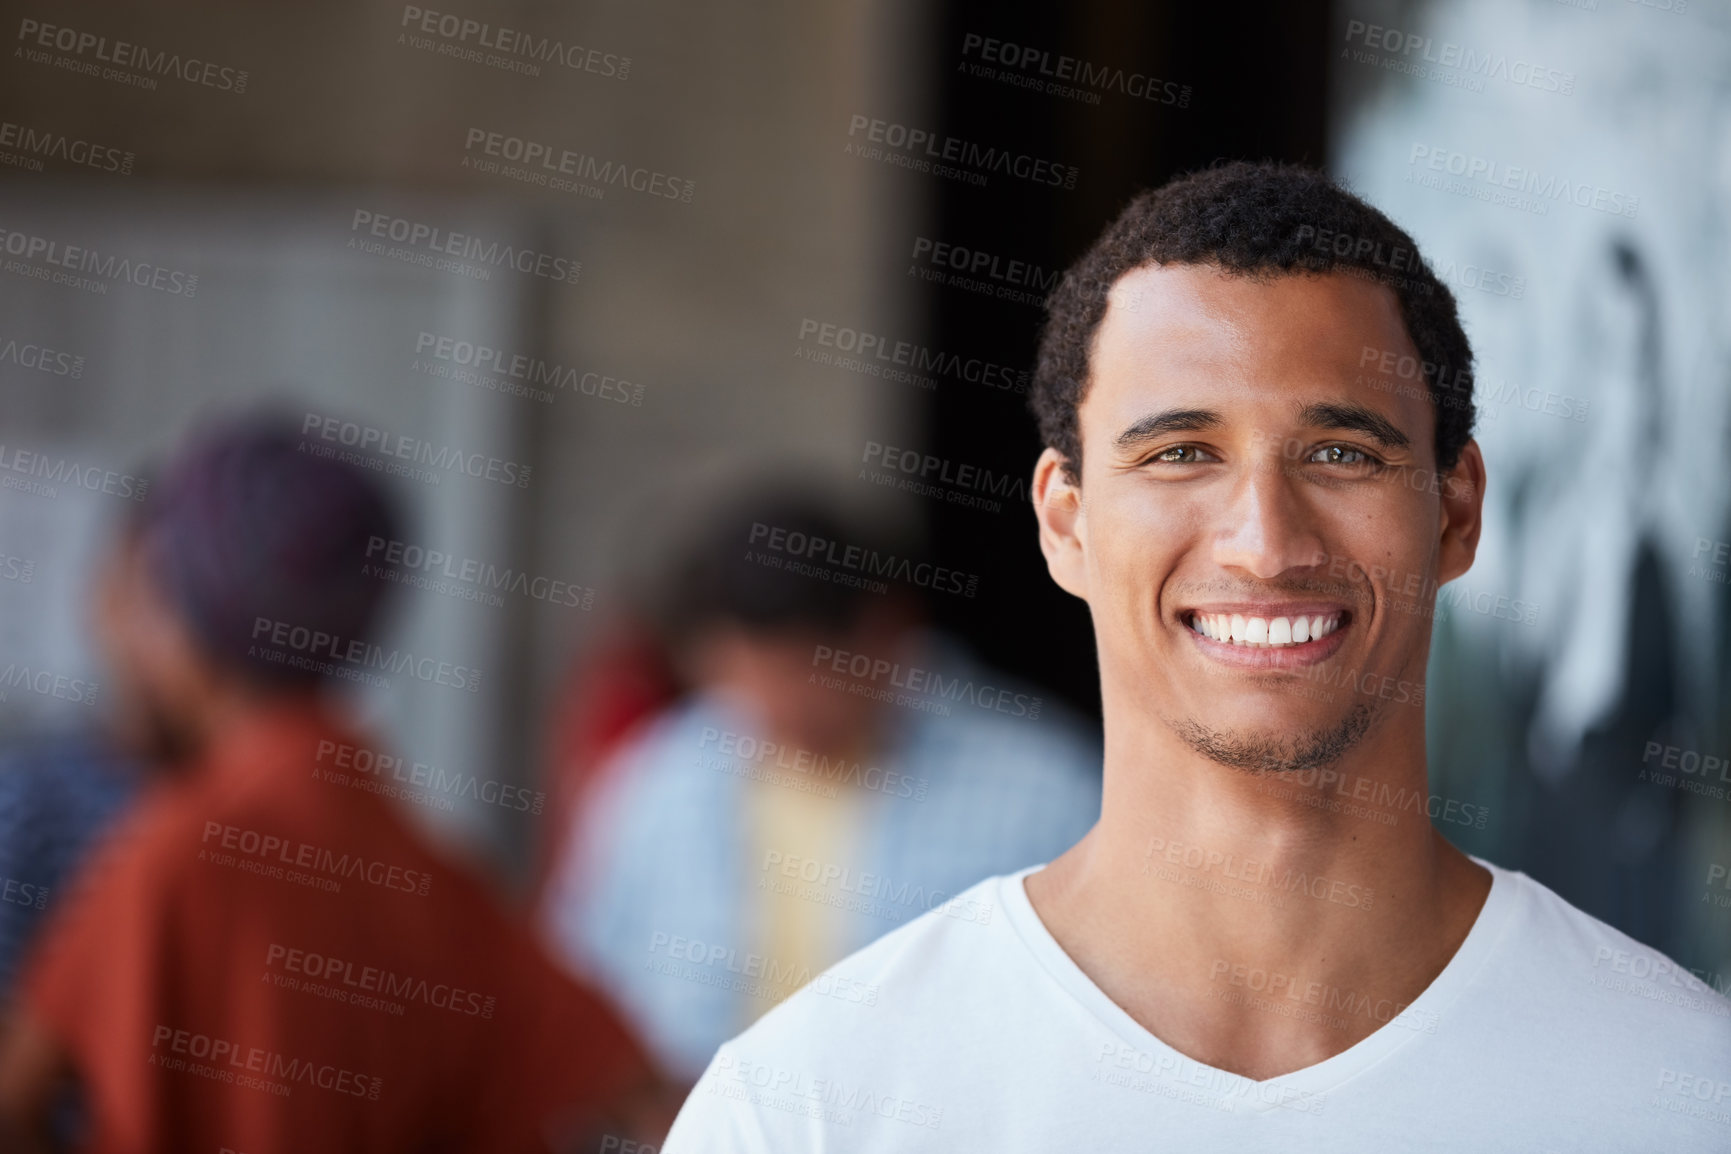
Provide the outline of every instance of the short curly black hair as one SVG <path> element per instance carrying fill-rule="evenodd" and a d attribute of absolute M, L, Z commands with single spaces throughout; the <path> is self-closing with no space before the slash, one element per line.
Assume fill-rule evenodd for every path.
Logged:
<path fill-rule="evenodd" d="M 1108 290 L 1125 273 L 1150 264 L 1213 264 L 1242 275 L 1346 273 L 1370 277 L 1393 290 L 1436 413 L 1435 452 L 1438 470 L 1452 469 L 1473 431 L 1472 350 L 1460 323 L 1454 297 L 1418 254 L 1416 243 L 1389 218 L 1317 170 L 1293 165 L 1233 162 L 1198 171 L 1136 196 L 1086 253 L 1066 273 L 1050 295 L 1028 402 L 1047 446 L 1057 450 L 1072 481 L 1080 478 L 1081 448 L 1077 414 L 1088 384 L 1090 346 L 1106 311 Z"/>

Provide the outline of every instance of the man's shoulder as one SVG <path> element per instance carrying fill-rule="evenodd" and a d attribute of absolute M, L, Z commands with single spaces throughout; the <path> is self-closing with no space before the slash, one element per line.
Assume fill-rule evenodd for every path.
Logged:
<path fill-rule="evenodd" d="M 1731 1001 L 1724 997 L 1725 977 L 1706 971 L 1694 971 L 1574 905 L 1538 881 L 1518 872 L 1504 871 L 1516 889 L 1515 913 L 1508 928 L 1511 947 L 1494 978 L 1505 991 L 1504 1012 L 1526 1015 L 1555 1042 L 1570 1039 L 1573 1046 L 1615 1049 L 1638 1060 L 1658 1064 L 1699 1061 L 1724 1070 L 1731 1061 Z"/>
<path fill-rule="evenodd" d="M 789 1148 L 797 1133 L 807 1149 L 857 1149 L 868 1135 L 851 1127 L 866 1112 L 910 1126 L 897 1137 L 904 1148 L 929 1148 L 914 1141 L 940 1129 L 953 1096 L 939 1089 L 961 1066 L 956 1051 L 1002 1017 L 1011 989 L 1027 983 L 1015 966 L 1019 938 L 1002 905 L 1002 885 L 1018 883 L 1019 874 L 987 878 L 943 905 L 892 931 L 824 972 L 717 1051 L 684 1105 L 663 1149 L 667 1151 L 725 1150 L 756 1153 Z"/>

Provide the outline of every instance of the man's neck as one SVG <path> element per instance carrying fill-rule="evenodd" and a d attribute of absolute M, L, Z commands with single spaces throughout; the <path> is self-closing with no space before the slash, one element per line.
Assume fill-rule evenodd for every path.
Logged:
<path fill-rule="evenodd" d="M 1490 889 L 1490 875 L 1446 842 L 1429 824 L 1422 724 L 1379 727 L 1332 767 L 1295 774 L 1256 774 L 1219 765 L 1196 753 L 1156 721 L 1132 733 L 1108 727 L 1103 818 L 1081 843 L 1026 881 L 1030 901 L 1058 942 L 1107 995 L 1163 1041 L 1198 1061 L 1260 1080 L 1292 1072 L 1342 1052 L 1380 1028 L 1436 978 L 1463 942 Z M 1364 1012 L 1291 1012 L 1330 1006 L 1363 1007 Z"/>

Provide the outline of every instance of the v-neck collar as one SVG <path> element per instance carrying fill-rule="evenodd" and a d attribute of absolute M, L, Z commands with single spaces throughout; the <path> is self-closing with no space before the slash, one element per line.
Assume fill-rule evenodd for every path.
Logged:
<path fill-rule="evenodd" d="M 1400 1014 L 1346 1050 L 1298 1070 L 1260 1081 L 1213 1067 L 1181 1053 L 1156 1036 L 1106 995 L 1063 949 L 1036 913 L 1023 885 L 1026 877 L 1044 866 L 1038 864 L 999 879 L 999 898 L 1009 923 L 1035 959 L 1069 995 L 1125 1043 L 1152 1057 L 1160 1069 L 1193 1072 L 1192 1082 L 1220 1091 L 1239 1104 L 1236 1108 L 1258 1113 L 1282 1106 L 1320 1110 L 1325 1095 L 1403 1048 L 1448 1026 L 1449 1011 L 1483 967 L 1509 929 L 1524 877 L 1475 857 L 1471 859 L 1491 872 L 1492 886 L 1468 934 L 1438 976 Z"/>

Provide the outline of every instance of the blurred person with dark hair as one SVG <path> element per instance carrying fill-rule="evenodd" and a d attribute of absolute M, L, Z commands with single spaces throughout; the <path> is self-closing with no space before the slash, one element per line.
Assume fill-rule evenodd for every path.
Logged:
<path fill-rule="evenodd" d="M 923 626 L 921 608 L 897 580 L 871 581 L 871 568 L 901 573 L 907 547 L 845 516 L 798 479 L 736 497 L 683 552 L 658 615 L 688 693 L 641 728 L 600 772 L 590 800 L 574 815 L 543 901 L 543 920 L 575 969 L 592 975 L 629 1014 L 672 1078 L 692 1082 L 720 1043 L 807 982 L 867 1012 L 876 992 L 826 970 L 846 954 L 929 909 L 976 930 L 1001 917 L 1000 910 L 956 897 L 982 877 L 1054 856 L 1083 833 L 1099 813 L 1098 748 L 1066 713 L 969 658 L 957 645 Z"/>
<path fill-rule="evenodd" d="M 74 1147 L 96 1151 L 547 1151 L 554 1136 L 598 1133 L 610 1108 L 648 1090 L 646 1063 L 610 1009 L 555 969 L 525 926 L 504 914 L 478 879 L 434 849 L 384 800 L 337 770 L 337 751 L 375 748 L 342 718 L 326 682 L 344 663 L 325 659 L 370 644 L 384 585 L 363 570 L 368 540 L 395 537 L 396 518 L 379 486 L 361 469 L 303 452 L 293 425 L 253 415 L 199 429 L 148 498 L 133 546 L 123 551 L 105 597 L 106 642 L 119 690 L 167 768 L 89 862 L 30 954 L 0 1052 L 0 1112 L 12 1149 Z"/>

